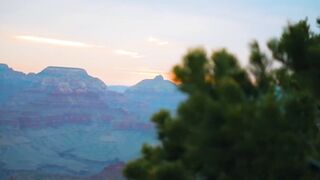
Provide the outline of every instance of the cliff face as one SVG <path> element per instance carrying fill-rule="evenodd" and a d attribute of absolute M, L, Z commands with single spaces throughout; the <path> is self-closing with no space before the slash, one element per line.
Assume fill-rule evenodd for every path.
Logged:
<path fill-rule="evenodd" d="M 17 128 L 36 127 L 50 126 L 55 127 L 68 123 L 79 122 L 88 122 L 94 120 L 110 121 L 113 114 L 120 114 L 121 109 L 117 109 L 109 108 L 107 98 L 108 94 L 107 87 L 101 80 L 89 76 L 85 70 L 75 68 L 49 67 L 37 74 L 26 75 L 7 68 L 5 71 L 1 71 L 2 75 L 0 79 L 2 90 L 2 101 L 0 111 L 0 124 L 5 125 L 10 125 Z M 113 113 L 109 111 L 114 111 Z"/>
<path fill-rule="evenodd" d="M 45 89 L 49 89 L 52 88 L 59 93 L 79 93 L 94 92 L 98 93 L 98 92 L 102 93 L 106 91 L 107 87 L 102 81 L 97 78 L 94 78 L 88 75 L 86 71 L 83 69 L 77 68 L 55 67 L 50 66 L 50 67 L 45 68 L 44 70 L 37 74 L 37 76 L 39 79 L 40 87 Z"/>
<path fill-rule="evenodd" d="M 11 97 L 25 89 L 31 85 L 31 79 L 26 74 L 19 72 L 15 71 L 7 66 L 6 64 L 0 64 L 0 105 L 5 103 L 5 102 L 9 101 Z"/>
<path fill-rule="evenodd" d="M 164 80 L 162 76 L 158 76 L 153 79 L 144 80 L 129 88 L 123 93 L 111 91 L 100 79 L 91 76 L 83 69 L 77 68 L 55 67 L 51 66 L 36 74 L 25 74 L 13 70 L 3 63 L 0 67 L 0 89 L 2 93 L 0 95 L 0 125 L 7 125 L 17 128 L 38 127 L 55 127 L 70 123 L 91 123 L 95 121 L 104 121 L 111 122 L 115 127 L 120 129 L 127 128 L 139 129 L 152 128 L 152 125 L 148 121 L 151 114 L 161 108 L 166 108 L 173 109 L 183 98 L 174 84 L 169 81 Z"/>
<path fill-rule="evenodd" d="M 24 173 L 20 173 L 26 171 L 28 175 L 41 174 L 54 174 L 58 176 L 76 176 L 89 177 L 101 172 L 99 176 L 117 171 L 112 169 L 112 165 L 121 162 L 125 162 L 139 155 L 142 143 L 157 143 L 153 125 L 149 120 L 150 116 L 161 107 L 171 110 L 184 98 L 177 90 L 174 84 L 165 80 L 160 76 L 153 79 L 144 80 L 131 87 L 127 87 L 125 92 L 118 92 L 112 91 L 100 80 L 89 75 L 85 70 L 77 68 L 49 67 L 39 73 L 25 74 L 14 70 L 4 64 L 0 64 L 0 178 L 3 174 L 7 177 L 19 173 L 23 179 Z"/>

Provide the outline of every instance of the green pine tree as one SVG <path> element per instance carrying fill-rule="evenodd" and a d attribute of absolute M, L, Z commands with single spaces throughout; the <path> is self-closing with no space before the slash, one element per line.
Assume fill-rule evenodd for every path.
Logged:
<path fill-rule="evenodd" d="M 188 95 L 188 99 L 180 105 L 175 116 L 163 110 L 153 116 L 152 121 L 156 123 L 160 144 L 155 146 L 144 145 L 142 149 L 142 157 L 129 163 L 123 172 L 128 179 L 143 180 L 195 180 L 212 180 L 257 179 L 261 180 L 288 179 L 315 179 L 320 177 L 310 168 L 310 164 L 317 169 L 317 162 L 315 158 L 319 157 L 316 143 L 318 131 L 316 121 L 318 116 L 316 105 L 319 100 L 320 70 L 320 37 L 318 33 L 311 32 L 306 20 L 297 23 L 288 25 L 279 39 L 273 39 L 267 44 L 273 55 L 271 59 L 261 51 L 257 42 L 251 43 L 250 67 L 246 70 L 240 66 L 236 57 L 224 49 L 214 52 L 210 59 L 204 50 L 200 48 L 191 50 L 184 56 L 182 64 L 175 67 L 174 72 L 177 80 L 181 82 L 180 89 Z M 283 65 L 277 69 L 272 69 L 271 64 L 276 61 Z"/>

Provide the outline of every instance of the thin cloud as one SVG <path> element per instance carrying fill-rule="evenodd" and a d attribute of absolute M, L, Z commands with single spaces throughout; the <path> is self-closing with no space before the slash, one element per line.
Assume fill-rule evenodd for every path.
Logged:
<path fill-rule="evenodd" d="M 24 40 L 38 43 L 42 43 L 55 45 L 64 46 L 74 47 L 85 48 L 107 48 L 104 46 L 91 44 L 85 43 L 83 42 L 66 40 L 58 39 L 43 37 L 34 36 L 24 35 L 19 35 L 14 37 L 17 39 Z"/>
<path fill-rule="evenodd" d="M 151 37 L 148 38 L 147 41 L 154 44 L 159 45 L 165 45 L 169 44 L 169 42 L 161 40 L 157 38 L 151 36 Z"/>
<path fill-rule="evenodd" d="M 137 52 L 129 51 L 121 49 L 118 49 L 114 51 L 115 53 L 119 55 L 128 56 L 134 58 L 140 58 L 145 57 Z"/>
<path fill-rule="evenodd" d="M 62 46 L 74 47 L 81 48 L 102 48 L 111 49 L 107 47 L 102 45 L 91 44 L 82 42 L 76 41 L 65 40 L 52 38 L 35 36 L 25 35 L 18 35 L 13 37 L 20 40 L 23 40 L 38 43 L 48 44 Z M 121 49 L 115 49 L 117 50 L 113 50 L 115 54 L 119 55 L 126 56 L 133 58 L 140 58 L 144 57 L 144 56 L 137 52 L 129 51 Z"/>

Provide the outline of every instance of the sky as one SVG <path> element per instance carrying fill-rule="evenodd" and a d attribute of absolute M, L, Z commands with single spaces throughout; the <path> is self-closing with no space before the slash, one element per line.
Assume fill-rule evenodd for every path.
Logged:
<path fill-rule="evenodd" d="M 295 22 L 301 19 L 308 18 L 309 22 L 314 25 L 316 19 L 319 15 L 320 0 L 280 0 L 276 1 L 264 0 L 165 0 L 158 1 L 152 0 L 0 0 L 0 63 L 5 63 L 14 69 L 25 73 L 38 72 L 48 66 L 59 66 L 85 68 L 89 74 L 102 80 L 108 85 L 132 85 L 143 79 L 151 78 L 159 74 L 169 77 L 172 67 L 180 62 L 182 57 L 190 48 L 203 47 L 210 53 L 216 49 L 226 48 L 238 57 L 242 65 L 246 67 L 249 50 L 247 45 L 254 39 L 258 40 L 261 44 L 265 44 L 268 39 L 279 36 L 285 25 L 289 22 Z M 316 30 L 315 26 L 311 26 Z"/>

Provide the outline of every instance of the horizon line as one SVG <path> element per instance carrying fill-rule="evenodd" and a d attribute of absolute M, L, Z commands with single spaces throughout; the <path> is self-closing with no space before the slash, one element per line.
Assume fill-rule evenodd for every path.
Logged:
<path fill-rule="evenodd" d="M 50 65 L 47 66 L 43 68 L 39 71 L 38 72 L 34 71 L 26 71 L 18 69 L 6 63 L 1 63 L 0 61 L 0 65 L 6 65 L 8 68 L 13 70 L 14 71 L 22 73 L 26 75 L 33 74 L 38 74 L 42 72 L 44 70 L 50 67 L 61 68 L 66 68 L 83 70 L 90 76 L 94 78 L 98 78 L 100 80 L 107 86 L 126 86 L 128 87 L 133 86 L 142 81 L 148 79 L 153 79 L 157 76 L 162 76 L 164 80 L 167 80 L 175 84 L 175 83 L 172 79 L 168 78 L 171 76 L 171 72 L 162 72 L 162 73 L 159 71 L 146 71 L 136 70 L 124 71 L 128 73 L 141 74 L 154 74 L 153 78 L 143 78 L 139 80 L 135 83 L 131 84 L 122 84 L 108 83 L 100 77 L 91 75 L 86 68 L 80 67 L 68 66 Z M 122 71 L 120 70 L 119 70 L 120 72 Z"/>

